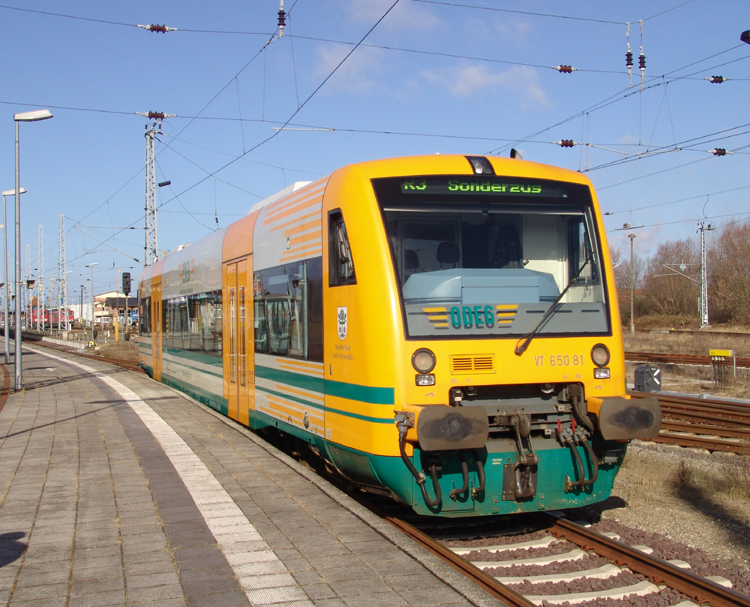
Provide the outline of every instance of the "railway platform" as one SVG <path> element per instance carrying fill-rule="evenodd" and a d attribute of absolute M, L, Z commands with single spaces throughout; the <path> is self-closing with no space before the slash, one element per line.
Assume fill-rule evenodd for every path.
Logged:
<path fill-rule="evenodd" d="M 419 546 L 308 470 L 237 424 L 144 375 L 24 343 L 24 390 L 9 390 L 14 367 L 3 368 L 5 381 L 0 404 L 0 604 L 11 606 L 90 607 L 114 605 L 214 607 L 257 605 L 303 606 L 480 605 L 493 606 L 501 604 Z"/>

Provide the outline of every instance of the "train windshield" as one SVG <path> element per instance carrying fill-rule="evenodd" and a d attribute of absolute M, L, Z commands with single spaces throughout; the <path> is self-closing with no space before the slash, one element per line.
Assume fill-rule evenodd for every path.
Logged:
<path fill-rule="evenodd" d="M 572 183 L 497 177 L 437 177 L 373 179 L 373 182 L 386 228 L 401 295 L 408 337 L 519 337 L 533 330 L 572 280 L 576 278 L 539 328 L 536 335 L 584 335 L 609 334 L 610 322 L 590 188 Z"/>

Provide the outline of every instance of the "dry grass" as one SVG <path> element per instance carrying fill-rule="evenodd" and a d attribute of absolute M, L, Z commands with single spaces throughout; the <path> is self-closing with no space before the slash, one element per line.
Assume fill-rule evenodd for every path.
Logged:
<path fill-rule="evenodd" d="M 698 452 L 695 457 L 685 457 L 691 450 L 673 448 L 671 454 L 669 449 L 662 448 L 662 457 L 658 457 L 658 465 L 654 465 L 654 454 L 646 452 L 629 453 L 624 462 L 621 471 L 622 479 L 618 477 L 618 482 L 626 482 L 629 490 L 628 503 L 647 503 L 653 499 L 655 494 L 664 492 L 675 497 L 699 496 L 710 495 L 714 500 L 741 509 L 747 510 L 747 502 L 750 498 L 750 458 L 728 454 L 719 454 L 709 455 Z"/>
<path fill-rule="evenodd" d="M 128 341 L 124 342 L 110 342 L 97 347 L 96 353 L 104 357 L 117 359 L 129 362 L 138 362 L 138 344 L 134 341 Z"/>
<path fill-rule="evenodd" d="M 654 352 L 676 354 L 690 354 L 707 356 L 710 349 L 727 349 L 734 350 L 737 357 L 750 357 L 750 332 L 745 335 L 736 335 L 721 331 L 685 332 L 674 332 L 666 333 L 661 330 L 653 330 L 648 332 L 640 331 L 633 335 L 625 333 L 623 337 L 625 351 Z"/>
<path fill-rule="evenodd" d="M 662 319 L 661 327 L 650 331 L 640 330 L 633 335 L 624 330 L 624 349 L 629 352 L 653 352 L 669 354 L 687 354 L 707 356 L 711 349 L 725 349 L 734 350 L 736 357 L 750 357 L 750 332 L 747 327 L 733 327 L 711 328 L 701 331 L 679 331 L 679 323 L 673 331 L 669 331 L 671 324 L 666 321 L 675 319 Z M 659 364 L 662 374 L 662 390 L 696 394 L 704 393 L 716 396 L 726 396 L 740 398 L 750 398 L 750 369 L 738 368 L 729 385 L 724 387 L 717 387 L 714 382 L 712 366 Z M 627 368 L 628 379 L 633 380 L 635 369 L 641 363 L 628 363 Z"/>

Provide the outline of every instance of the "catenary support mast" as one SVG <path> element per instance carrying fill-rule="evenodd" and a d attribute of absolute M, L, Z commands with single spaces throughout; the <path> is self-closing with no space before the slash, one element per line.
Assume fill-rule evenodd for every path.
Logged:
<path fill-rule="evenodd" d="M 59 279 L 58 283 L 59 299 L 60 304 L 58 308 L 58 332 L 61 332 L 66 325 L 63 322 L 63 314 L 65 314 L 65 319 L 67 323 L 67 312 L 65 311 L 67 304 L 65 296 L 67 279 L 66 272 L 65 234 L 65 228 L 64 215 L 60 214 L 59 219 Z"/>
<path fill-rule="evenodd" d="M 37 307 L 37 331 L 41 332 L 45 329 L 44 316 L 44 311 L 45 307 L 44 300 L 44 275 L 43 258 L 44 254 L 43 245 L 43 226 L 39 224 L 38 253 L 38 284 Z"/>
<path fill-rule="evenodd" d="M 137 114 L 148 118 L 150 122 L 145 124 L 146 152 L 146 185 L 145 208 L 145 245 L 144 266 L 150 265 L 158 261 L 157 234 L 156 209 L 156 186 L 154 141 L 157 135 L 161 134 L 161 124 L 164 119 L 176 116 L 159 112 L 151 112 L 145 113 L 137 112 Z"/>

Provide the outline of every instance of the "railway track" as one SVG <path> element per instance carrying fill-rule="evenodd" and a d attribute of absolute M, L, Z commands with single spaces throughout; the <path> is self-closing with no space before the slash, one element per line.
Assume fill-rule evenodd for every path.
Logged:
<path fill-rule="evenodd" d="M 376 513 L 496 598 L 513 607 L 518 606 L 556 605 L 566 602 L 573 605 L 605 598 L 610 601 L 618 601 L 624 606 L 633 604 L 634 596 L 643 605 L 669 604 L 682 606 L 707 604 L 718 607 L 750 607 L 750 597 L 721 584 L 732 584 L 727 580 L 713 580 L 691 573 L 683 563 L 672 563 L 650 556 L 647 546 L 629 547 L 615 537 L 599 534 L 567 520 L 540 513 L 540 519 L 546 519 L 546 538 L 518 543 L 477 547 L 468 542 L 442 541 L 401 518 L 379 512 L 377 507 L 370 507 Z M 749 430 L 750 421 L 740 419 L 750 413 L 750 407 L 734 406 L 727 414 L 723 401 L 709 401 L 666 397 L 663 407 L 673 407 L 675 415 L 696 413 L 725 421 L 740 430 Z M 559 546 L 558 555 L 547 559 L 547 564 L 537 565 L 543 572 L 545 567 L 558 572 L 529 574 L 522 569 L 529 563 L 524 554 L 539 547 Z M 603 580 L 604 589 L 572 592 L 570 587 L 587 579 Z M 85 353 L 72 352 L 80 356 L 111 363 L 132 370 L 138 366 Z M 573 571 L 559 572 L 570 564 L 585 559 L 594 560 L 594 568 L 573 567 Z M 680 597 L 680 601 L 664 602 L 665 596 Z M 474 528 L 462 521 L 460 528 L 464 531 Z M 708 414 L 705 407 L 714 407 Z M 446 536 L 444 527 L 439 534 Z M 58 350 L 65 349 L 44 344 Z M 487 533 L 478 533 L 486 538 Z M 512 573 L 519 568 L 521 573 Z"/>
<path fill-rule="evenodd" d="M 707 578 L 690 571 L 690 565 L 682 561 L 666 561 L 656 557 L 648 546 L 627 546 L 615 533 L 600 534 L 584 526 L 550 514 L 541 513 L 538 520 L 544 520 L 545 532 L 532 534 L 533 539 L 527 540 L 523 536 L 509 543 L 506 538 L 498 538 L 497 544 L 489 534 L 481 534 L 482 540 L 441 540 L 396 517 L 384 516 L 387 521 L 481 587 L 492 596 L 513 607 L 566 604 L 573 605 L 601 600 L 630 605 L 637 599 L 639 605 L 710 605 L 714 607 L 750 607 L 750 597 L 731 588 L 732 582 L 723 578 Z M 545 556 L 533 555 L 545 551 Z"/>
<path fill-rule="evenodd" d="M 29 339 L 28 339 L 25 333 L 23 336 L 24 341 L 30 341 L 39 346 L 53 350 L 64 352 L 92 360 L 104 362 L 132 371 L 142 373 L 143 371 L 138 363 L 126 361 L 117 358 L 107 357 L 57 345 L 52 343 L 42 341 L 39 336 L 34 336 L 38 339 Z"/>
<path fill-rule="evenodd" d="M 679 354 L 668 354 L 649 352 L 625 352 L 625 360 L 629 362 L 660 363 L 664 364 L 687 365 L 695 365 L 710 366 L 715 363 L 721 366 L 726 366 L 731 367 L 736 364 L 736 368 L 750 368 L 750 358 L 739 358 L 733 359 L 729 358 L 719 361 L 713 361 L 710 356 Z"/>
<path fill-rule="evenodd" d="M 674 396 L 657 394 L 662 410 L 662 431 L 652 440 L 655 442 L 716 451 L 730 452 L 743 455 L 750 455 L 750 404 L 739 402 Z M 637 398 L 655 395 L 631 391 L 632 396 Z"/>

